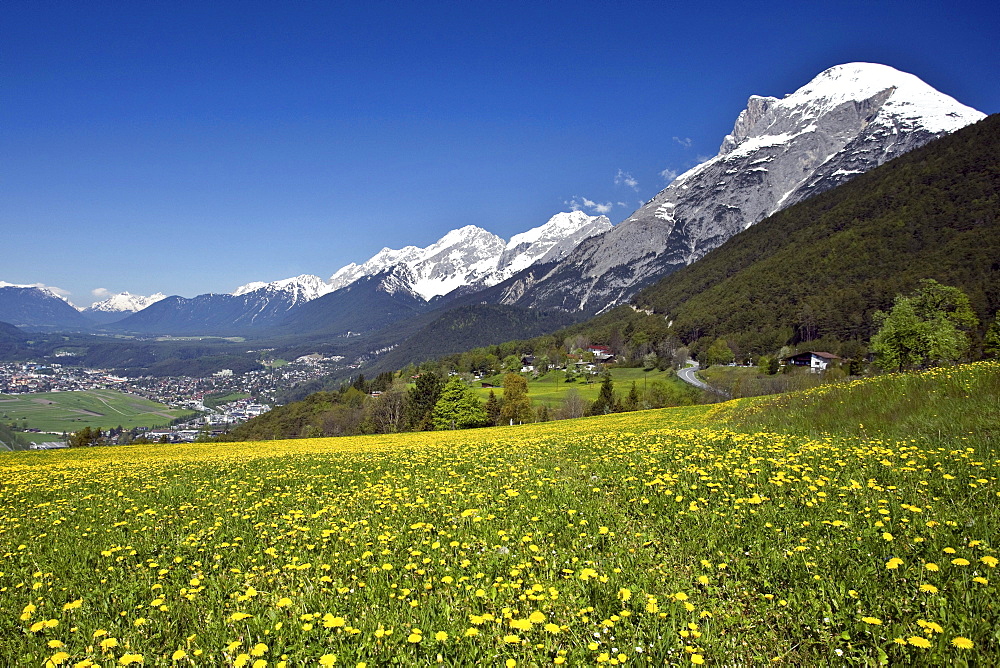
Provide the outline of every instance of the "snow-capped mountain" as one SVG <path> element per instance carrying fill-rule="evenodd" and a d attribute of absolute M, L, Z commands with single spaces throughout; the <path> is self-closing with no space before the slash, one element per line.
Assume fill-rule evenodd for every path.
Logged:
<path fill-rule="evenodd" d="M 490 284 L 496 284 L 533 265 L 557 261 L 565 257 L 583 240 L 612 229 L 611 221 L 605 216 L 589 216 L 581 211 L 571 211 L 556 214 L 544 224 L 522 233 L 512 236 L 498 260 L 494 273 L 490 278 Z"/>
<path fill-rule="evenodd" d="M 834 187 L 901 154 L 984 118 L 983 114 L 939 92 L 916 77 L 884 65 L 853 63 L 829 68 L 800 89 L 782 98 L 752 96 L 714 157 L 683 174 L 630 217 L 604 234 L 585 240 L 556 267 L 542 276 L 530 271 L 508 284 L 498 300 L 503 303 L 597 311 L 627 300 L 644 285 L 698 259 L 739 232 L 790 205 Z"/>
<path fill-rule="evenodd" d="M 558 213 L 542 225 L 516 235 L 508 242 L 478 227 L 471 225 L 452 231 L 427 248 L 408 246 L 397 250 L 385 248 L 361 265 L 352 263 L 338 270 L 330 279 L 331 291 L 345 287 L 362 278 L 385 274 L 385 288 L 392 291 L 407 290 L 427 301 L 435 297 L 444 296 L 458 289 L 469 290 L 492 286 L 536 263 L 555 261 L 565 256 L 583 240 L 612 228 L 606 216 L 589 216 L 579 211 Z"/>
<path fill-rule="evenodd" d="M 89 328 L 92 324 L 83 317 L 76 308 L 55 292 L 43 286 L 27 285 L 17 285 L 0 281 L 0 321 L 21 327 L 42 328 L 59 328 L 76 330 Z"/>
<path fill-rule="evenodd" d="M 93 313 L 100 312 L 120 314 L 139 311 L 167 297 L 167 295 L 159 292 L 149 296 L 135 295 L 128 292 L 122 292 L 109 297 L 81 310 L 86 313 Z"/>
<path fill-rule="evenodd" d="M 451 231 L 427 248 L 408 246 L 398 250 L 386 248 L 362 264 L 350 264 L 337 271 L 328 282 L 312 274 L 270 282 L 251 282 L 227 294 L 205 294 L 193 298 L 169 297 L 114 323 L 114 328 L 143 333 L 208 334 L 236 334 L 289 324 L 290 331 L 298 331 L 300 321 L 305 328 L 353 322 L 356 330 L 364 322 L 380 324 L 417 312 L 434 299 L 495 285 L 521 268 L 561 258 L 585 238 L 611 228 L 610 221 L 604 216 L 592 217 L 577 211 L 554 215 L 547 223 L 512 238 L 510 243 L 473 224 Z M 358 308 L 383 309 L 386 313 L 358 313 Z M 306 303 L 310 307 L 298 318 L 294 316 Z M 351 312 L 325 315 L 324 310 Z"/>
<path fill-rule="evenodd" d="M 270 294 L 287 302 L 289 308 L 297 304 L 313 300 L 336 289 L 317 275 L 304 274 L 296 277 L 269 282 L 252 282 L 239 287 L 231 293 L 234 297 L 253 293 Z"/>

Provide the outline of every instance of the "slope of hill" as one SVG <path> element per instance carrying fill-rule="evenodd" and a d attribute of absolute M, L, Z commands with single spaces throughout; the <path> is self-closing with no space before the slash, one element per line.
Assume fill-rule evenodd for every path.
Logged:
<path fill-rule="evenodd" d="M 783 211 L 737 235 L 698 262 L 671 275 L 641 292 L 634 303 L 667 317 L 683 340 L 722 336 L 742 339 L 748 348 L 771 349 L 787 343 L 830 335 L 841 340 L 868 339 L 873 332 L 872 311 L 889 307 L 895 295 L 913 290 L 919 279 L 928 277 L 965 290 L 981 319 L 991 318 L 1000 304 L 1000 117 L 995 116 L 935 141 L 830 191 Z"/>
<path fill-rule="evenodd" d="M 909 407 L 914 388 L 932 398 L 918 403 L 920 423 L 941 428 L 930 438 L 856 431 L 857 416 L 845 413 L 825 436 L 733 426 L 723 405 L 647 411 L 513 427 L 360 437 L 211 444 L 152 445 L 4 454 L 0 459 L 0 518 L 5 546 L 24 546 L 4 561 L 5 583 L 42 582 L 37 589 L 9 586 L 0 665 L 41 665 L 66 653 L 101 658 L 99 651 L 82 651 L 97 628 L 130 643 L 125 662 L 162 666 L 178 663 L 179 648 L 197 648 L 208 666 L 251 662 L 226 651 L 240 623 L 243 655 L 307 657 L 311 665 L 433 665 L 444 654 L 449 665 L 549 665 L 561 657 L 567 665 L 767 665 L 881 665 L 942 666 L 995 665 L 1000 649 L 997 597 L 998 463 L 993 439 L 965 433 L 969 425 L 996 429 L 997 412 L 965 387 L 997 389 L 997 364 L 960 367 L 900 388 L 866 387 L 897 382 L 895 375 L 797 398 L 791 406 L 805 420 L 842 399 L 857 407 L 857 396 L 894 396 L 893 405 Z M 44 626 L 50 616 L 81 626 L 58 655 Z M 949 407 L 964 419 L 953 423 L 934 397 L 956 393 Z M 193 604 L 173 594 L 196 577 Z M 275 618 L 290 620 L 293 632 L 276 635 Z M 123 601 L 144 601 L 123 619 Z M 82 595 L 82 610 L 61 609 Z M 318 623 L 299 632 L 302 615 Z M 332 609 L 324 621 L 309 611 Z M 160 614 L 159 603 L 169 601 L 171 614 Z"/>
<path fill-rule="evenodd" d="M 545 311 L 500 305 L 472 304 L 449 309 L 442 312 L 431 322 L 407 338 L 378 360 L 371 368 L 372 372 L 397 370 L 411 363 L 418 363 L 446 355 L 516 339 L 534 337 L 558 330 L 573 323 L 575 319 L 572 314 L 559 311 Z"/>

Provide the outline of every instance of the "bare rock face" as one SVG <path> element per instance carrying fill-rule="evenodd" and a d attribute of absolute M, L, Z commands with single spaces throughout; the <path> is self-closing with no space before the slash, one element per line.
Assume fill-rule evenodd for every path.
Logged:
<path fill-rule="evenodd" d="M 715 157 L 686 172 L 628 218 L 604 234 L 587 239 L 544 276 L 516 277 L 504 287 L 503 303 L 597 312 L 627 300 L 646 284 L 696 260 L 741 231 L 788 206 L 836 186 L 899 155 L 981 119 L 984 115 L 933 89 L 918 78 L 883 65 L 852 63 L 827 69 L 802 88 L 783 98 L 752 96 Z"/>

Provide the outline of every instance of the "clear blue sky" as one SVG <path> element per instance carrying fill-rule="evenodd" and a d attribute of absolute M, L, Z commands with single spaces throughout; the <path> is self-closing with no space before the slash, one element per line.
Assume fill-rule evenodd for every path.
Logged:
<path fill-rule="evenodd" d="M 663 172 L 681 172 L 714 153 L 750 94 L 781 95 L 795 90 L 828 66 L 851 61 L 880 62 L 915 74 L 936 88 L 986 113 L 1000 112 L 1000 14 L 993 2 L 548 2 L 75 2 L 8 0 L 0 5 L 0 281 L 45 284 L 65 289 L 76 304 L 89 304 L 96 287 L 141 294 L 227 292 L 250 280 L 272 280 L 310 272 L 326 278 L 345 263 L 364 260 L 384 246 L 427 245 L 455 227 L 474 223 L 506 238 L 543 222 L 573 201 L 610 205 L 609 217 L 617 223 L 664 186 Z"/>

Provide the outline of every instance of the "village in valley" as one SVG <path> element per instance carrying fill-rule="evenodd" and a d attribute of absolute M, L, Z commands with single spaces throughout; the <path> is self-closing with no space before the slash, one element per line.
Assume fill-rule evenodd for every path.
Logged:
<path fill-rule="evenodd" d="M 138 429 L 148 441 L 190 442 L 206 434 L 217 434 L 270 410 L 279 391 L 328 374 L 341 358 L 306 355 L 287 363 L 273 364 L 269 367 L 241 374 L 225 369 L 206 377 L 175 376 L 165 377 L 142 376 L 128 377 L 117 375 L 111 370 L 79 367 L 53 362 L 0 362 L 0 419 L 18 429 L 39 435 L 33 442 L 32 449 L 51 449 L 64 446 L 63 431 L 46 431 L 33 426 L 30 418 L 3 409 L 26 395 L 39 395 L 33 402 L 39 404 L 54 403 L 45 398 L 52 393 L 80 393 L 105 390 L 155 402 L 171 409 L 183 409 L 193 416 L 186 420 L 161 419 L 161 426 Z M 110 434 L 108 442 L 117 443 L 120 434 Z M 112 425 L 101 425 L 111 430 Z"/>

